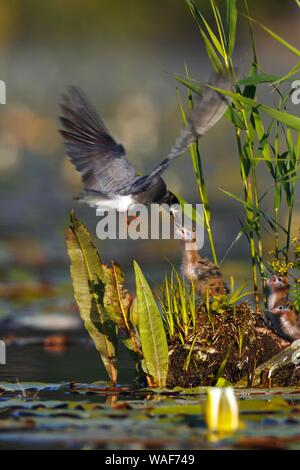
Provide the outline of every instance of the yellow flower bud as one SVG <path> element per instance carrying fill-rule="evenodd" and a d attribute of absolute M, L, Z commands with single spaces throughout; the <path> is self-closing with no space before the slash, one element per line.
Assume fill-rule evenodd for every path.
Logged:
<path fill-rule="evenodd" d="M 210 431 L 223 433 L 232 432 L 238 429 L 239 425 L 239 410 L 237 400 L 232 387 L 221 388 L 217 387 L 213 387 L 208 389 L 207 399 L 205 407 L 205 417 L 207 426 Z"/>

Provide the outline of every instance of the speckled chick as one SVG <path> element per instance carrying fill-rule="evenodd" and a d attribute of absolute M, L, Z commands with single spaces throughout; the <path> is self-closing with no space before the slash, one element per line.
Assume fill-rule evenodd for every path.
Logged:
<path fill-rule="evenodd" d="M 189 281 L 194 284 L 196 292 L 204 299 L 206 299 L 208 293 L 210 299 L 216 296 L 224 295 L 228 293 L 228 289 L 217 266 L 207 259 L 201 256 L 197 245 L 195 232 L 179 226 L 178 230 L 184 245 L 183 262 L 183 271 L 184 275 Z"/>

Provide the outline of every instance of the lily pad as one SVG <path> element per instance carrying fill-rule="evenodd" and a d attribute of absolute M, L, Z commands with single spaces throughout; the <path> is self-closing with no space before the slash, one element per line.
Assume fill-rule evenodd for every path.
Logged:
<path fill-rule="evenodd" d="M 42 391 L 55 391 L 66 387 L 69 383 L 54 383 L 32 382 L 14 382 L 16 383 L 8 382 L 0 382 L 0 390 L 7 392 Z"/>

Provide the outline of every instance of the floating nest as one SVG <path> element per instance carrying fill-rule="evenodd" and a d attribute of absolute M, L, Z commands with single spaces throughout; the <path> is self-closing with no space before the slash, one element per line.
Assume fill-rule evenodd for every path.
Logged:
<path fill-rule="evenodd" d="M 262 315 L 253 311 L 249 303 L 243 303 L 222 313 L 212 313 L 208 315 L 204 304 L 198 306 L 195 332 L 191 333 L 187 343 L 183 345 L 178 338 L 170 343 L 170 360 L 167 386 L 171 388 L 176 386 L 189 387 L 214 385 L 218 382 L 226 380 L 233 384 L 237 384 L 243 378 L 247 378 L 248 386 L 252 385 L 252 379 L 255 368 L 267 361 L 291 344 L 280 338 L 265 326 Z M 276 373 L 272 380 L 272 385 L 281 386 L 300 385 L 300 373 L 293 364 Z"/>

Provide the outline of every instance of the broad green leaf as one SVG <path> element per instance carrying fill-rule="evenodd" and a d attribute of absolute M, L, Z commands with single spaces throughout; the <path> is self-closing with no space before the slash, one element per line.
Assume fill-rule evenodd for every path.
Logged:
<path fill-rule="evenodd" d="M 137 331 L 134 327 L 135 325 L 132 321 L 131 311 L 136 307 L 136 299 L 132 300 L 132 297 L 124 286 L 125 277 L 118 263 L 112 262 L 112 268 L 102 265 L 104 273 L 105 285 L 104 299 L 103 300 L 104 306 L 111 319 L 115 321 L 119 329 L 122 329 L 128 337 L 127 339 L 123 340 L 123 344 L 129 349 L 141 355 L 141 350 Z"/>
<path fill-rule="evenodd" d="M 96 348 L 99 352 L 110 379 L 115 383 L 117 380 L 117 360 L 116 356 L 117 344 L 116 328 L 105 310 L 103 305 L 104 287 L 104 280 L 103 271 L 99 255 L 91 240 L 90 234 L 85 226 L 81 224 L 72 211 L 71 216 L 71 224 L 67 233 L 67 248 L 71 264 L 70 268 L 75 298 L 79 309 L 80 314 L 86 328 L 94 343 Z"/>
<path fill-rule="evenodd" d="M 138 324 L 138 314 L 137 303 L 137 299 L 138 298 L 134 297 L 130 310 L 130 319 L 133 326 L 137 326 Z"/>
<path fill-rule="evenodd" d="M 103 302 L 105 308 L 109 315 L 117 324 L 119 328 L 124 328 L 128 333 L 130 329 L 129 322 L 129 311 L 132 299 L 128 291 L 124 287 L 124 283 L 125 277 L 118 263 L 112 262 L 112 268 L 102 265 L 104 275 L 105 287 Z"/>
<path fill-rule="evenodd" d="M 146 280 L 137 262 L 134 262 L 134 266 L 136 281 L 137 302 L 138 314 L 138 326 L 144 360 L 147 369 L 147 373 L 151 376 L 156 386 L 163 388 L 166 384 L 168 369 L 168 348 L 166 336 L 160 312 L 149 285 Z"/>

